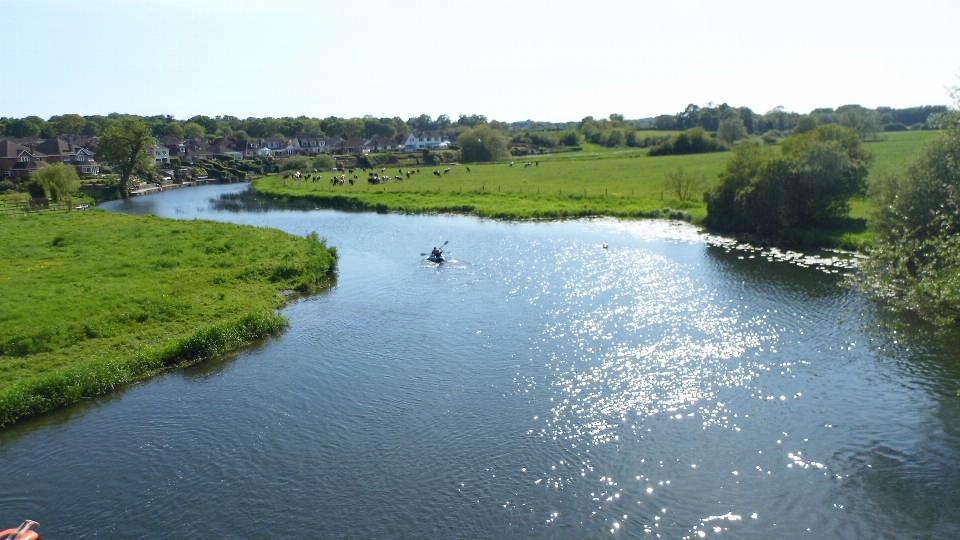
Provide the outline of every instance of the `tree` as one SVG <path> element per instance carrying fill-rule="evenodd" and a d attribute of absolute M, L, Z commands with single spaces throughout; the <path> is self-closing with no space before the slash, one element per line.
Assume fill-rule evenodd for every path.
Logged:
<path fill-rule="evenodd" d="M 677 127 L 677 118 L 672 115 L 659 115 L 654 121 L 654 129 L 659 130 L 675 130 Z"/>
<path fill-rule="evenodd" d="M 331 155 L 325 154 L 319 154 L 311 161 L 312 168 L 318 171 L 327 171 L 332 170 L 335 166 L 335 159 Z"/>
<path fill-rule="evenodd" d="M 198 123 L 194 122 L 188 122 L 183 126 L 184 130 L 184 136 L 189 139 L 200 139 L 204 137 L 206 133 L 204 127 Z"/>
<path fill-rule="evenodd" d="M 6 130 L 7 134 L 13 137 L 21 138 L 28 137 L 38 137 L 41 133 L 41 129 L 38 124 L 31 122 L 27 119 L 17 119 L 8 123 Z"/>
<path fill-rule="evenodd" d="M 54 125 L 55 129 L 59 135 L 67 134 L 72 135 L 76 135 L 81 134 L 86 124 L 86 120 L 81 116 L 77 114 L 67 114 L 50 118 L 50 122 Z"/>
<path fill-rule="evenodd" d="M 686 174 L 682 167 L 675 170 L 672 170 L 665 173 L 665 187 L 675 193 L 680 201 L 687 201 L 692 199 L 702 188 L 706 183 L 706 178 L 702 173 L 690 174 Z"/>
<path fill-rule="evenodd" d="M 296 155 L 285 159 L 281 167 L 281 171 L 308 171 L 312 169 L 313 160 L 307 156 L 303 155 Z"/>
<path fill-rule="evenodd" d="M 739 114 L 733 114 L 720 122 L 718 130 L 718 138 L 722 140 L 728 144 L 732 144 L 736 141 L 747 137 L 748 133 L 743 121 Z"/>
<path fill-rule="evenodd" d="M 870 223 L 876 239 L 868 260 L 861 267 L 859 286 L 895 311 L 911 312 L 940 324 L 954 324 L 960 321 L 960 112 L 953 110 L 942 118 L 943 135 L 926 143 L 903 170 L 887 173 L 872 181 L 869 192 L 878 211 Z M 952 93 L 956 104 L 960 106 L 960 90 L 955 88 Z"/>
<path fill-rule="evenodd" d="M 782 142 L 780 155 L 754 144 L 739 144 L 720 175 L 719 185 L 707 195 L 708 222 L 711 227 L 726 231 L 756 233 L 764 236 L 785 238 L 794 229 L 828 226 L 849 212 L 849 198 L 863 192 L 872 157 L 853 130 L 834 125 L 825 125 L 805 134 L 792 136 Z"/>
<path fill-rule="evenodd" d="M 817 127 L 819 123 L 816 116 L 810 115 L 805 115 L 800 118 L 797 123 L 793 131 L 794 135 L 805 133 L 811 131 Z"/>
<path fill-rule="evenodd" d="M 862 140 L 868 140 L 876 137 L 881 128 L 879 115 L 876 111 L 864 108 L 859 105 L 846 105 L 837 109 L 840 125 L 853 129 Z"/>
<path fill-rule="evenodd" d="M 79 177 L 74 167 L 61 163 L 47 164 L 39 168 L 31 177 L 42 185 L 52 201 L 58 201 L 62 196 L 74 194 L 79 187 L 80 183 Z"/>
<path fill-rule="evenodd" d="M 488 162 L 503 159 L 508 156 L 508 139 L 504 133 L 486 124 L 481 124 L 476 127 L 463 132 L 459 139 L 463 162 Z"/>
<path fill-rule="evenodd" d="M 154 146 L 156 142 L 148 126 L 138 119 L 126 117 L 106 129 L 99 138 L 96 148 L 98 157 L 108 164 L 120 178 L 118 188 L 122 198 L 129 198 L 129 178 L 135 171 L 149 168 L 152 163 L 152 157 L 149 152 Z"/>

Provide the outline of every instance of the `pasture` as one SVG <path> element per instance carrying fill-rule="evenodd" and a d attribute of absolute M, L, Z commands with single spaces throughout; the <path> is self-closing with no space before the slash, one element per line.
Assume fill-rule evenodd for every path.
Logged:
<path fill-rule="evenodd" d="M 355 171 L 358 177 L 356 185 L 332 186 L 329 180 L 335 173 L 320 173 L 320 181 L 284 179 L 273 175 L 253 184 L 258 192 L 280 197 L 304 197 L 326 206 L 415 213 L 424 212 L 464 212 L 486 217 L 518 219 L 599 215 L 638 217 L 661 215 L 663 209 L 684 210 L 690 219 L 701 219 L 706 211 L 702 200 L 682 201 L 664 185 L 664 173 L 682 166 L 687 173 L 702 174 L 706 179 L 705 189 L 711 186 L 730 153 L 693 156 L 642 157 L 635 155 L 628 158 L 616 153 L 578 155 L 576 160 L 571 154 L 552 156 L 533 156 L 502 163 L 420 167 L 418 172 L 407 177 L 408 168 L 376 169 L 378 175 L 391 177 L 388 182 L 372 185 L 367 182 L 367 172 Z"/>
<path fill-rule="evenodd" d="M 286 289 L 309 291 L 320 287 L 336 271 L 336 254 L 315 237 L 299 238 L 274 230 L 203 221 L 180 222 L 148 216 L 136 217 L 96 211 L 0 217 L 4 233 L 4 257 L 0 257 L 0 298 L 4 299 L 0 314 L 0 426 L 116 387 L 168 366 L 219 354 L 283 328 L 284 320 L 273 311 L 286 303 L 277 292 Z"/>

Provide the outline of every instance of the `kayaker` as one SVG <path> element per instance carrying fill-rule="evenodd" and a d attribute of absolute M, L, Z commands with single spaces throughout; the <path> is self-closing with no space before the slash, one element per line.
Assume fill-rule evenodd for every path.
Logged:
<path fill-rule="evenodd" d="M 433 257 L 435 258 L 440 256 L 441 254 L 441 250 L 437 249 L 439 248 L 434 247 L 431 253 L 431 257 Z"/>

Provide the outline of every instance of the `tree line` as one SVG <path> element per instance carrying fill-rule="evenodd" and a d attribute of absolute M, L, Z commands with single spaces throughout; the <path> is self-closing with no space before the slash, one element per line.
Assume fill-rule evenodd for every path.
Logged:
<path fill-rule="evenodd" d="M 359 118 L 342 118 L 333 116 L 321 119 L 304 116 L 276 118 L 261 118 L 253 117 L 242 119 L 231 116 L 214 116 L 197 115 L 185 120 L 179 120 L 169 115 L 140 116 L 112 113 L 106 116 L 98 115 L 83 116 L 76 114 L 55 115 L 46 120 L 35 115 L 22 118 L 0 118 L 0 136 L 20 138 L 32 137 L 49 138 L 61 136 L 100 136 L 112 126 L 120 124 L 124 118 L 135 118 L 143 122 L 155 138 L 222 138 L 231 136 L 239 140 L 254 138 L 312 136 L 341 137 L 345 139 L 384 137 L 400 141 L 414 130 L 437 130 L 451 132 L 460 132 L 478 125 L 488 123 L 501 129 L 508 129 L 507 124 L 489 120 L 483 115 L 461 115 L 456 121 L 444 114 L 435 119 L 425 114 L 407 119 L 366 116 Z"/>

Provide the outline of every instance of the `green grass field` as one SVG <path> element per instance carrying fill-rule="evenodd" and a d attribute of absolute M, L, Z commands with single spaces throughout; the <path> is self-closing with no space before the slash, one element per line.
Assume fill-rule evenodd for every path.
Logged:
<path fill-rule="evenodd" d="M 450 166 L 450 173 L 444 173 L 445 167 L 420 167 L 420 172 L 401 182 L 393 180 L 386 184 L 369 185 L 362 173 L 356 185 L 330 186 L 331 173 L 324 174 L 321 182 L 300 181 L 274 176 L 259 180 L 254 184 L 257 191 L 280 197 L 304 197 L 329 206 L 415 213 L 426 212 L 464 212 L 486 217 L 509 218 L 531 218 L 606 215 L 625 217 L 654 216 L 659 209 L 684 209 L 695 219 L 704 214 L 704 204 L 699 200 L 680 202 L 675 195 L 664 187 L 664 173 L 679 167 L 690 173 L 703 173 L 710 187 L 730 153 L 722 153 L 696 156 L 626 157 L 613 153 L 590 155 L 578 154 L 578 159 L 571 159 L 569 153 L 562 156 L 534 156 L 505 163 Z M 400 175 L 397 167 L 380 174 Z M 523 166 L 538 161 L 539 165 Z"/>
<path fill-rule="evenodd" d="M 512 158 L 513 168 L 508 162 L 471 165 L 453 165 L 445 175 L 445 167 L 419 167 L 420 173 L 399 183 L 392 179 L 388 184 L 368 185 L 365 174 L 359 174 L 357 185 L 331 186 L 329 180 L 333 173 L 325 173 L 321 182 L 300 181 L 272 176 L 254 182 L 254 190 L 279 198 L 290 197 L 305 198 L 327 207 L 411 213 L 436 212 L 461 212 L 486 217 L 514 219 L 575 217 L 598 215 L 621 217 L 680 217 L 698 222 L 706 216 L 706 208 L 700 197 L 681 202 L 664 183 L 665 173 L 682 167 L 687 174 L 702 174 L 706 180 L 702 192 L 716 185 L 718 174 L 731 156 L 730 152 L 677 156 L 649 157 L 643 149 L 610 149 L 586 144 L 581 152 Z M 924 141 L 936 136 L 938 132 L 899 132 L 887 134 L 884 140 L 866 144 L 875 156 L 874 171 L 902 166 Z M 811 237 L 811 241 L 848 247 L 862 247 L 870 241 L 862 220 L 868 218 L 873 210 L 865 199 L 852 202 L 851 226 L 834 231 L 824 231 Z M 397 167 L 385 170 L 392 177 L 400 174 Z M 536 165 L 524 167 L 528 161 Z"/>
<path fill-rule="evenodd" d="M 204 221 L 175 221 L 150 216 L 138 217 L 94 211 L 0 217 L 4 238 L 4 256 L 0 258 L 0 412 L 0 426 L 114 388 L 166 367 L 220 354 L 283 328 L 284 320 L 273 311 L 286 303 L 277 293 L 282 290 L 312 291 L 326 283 L 336 270 L 336 255 L 315 237 L 300 238 L 274 230 Z"/>

